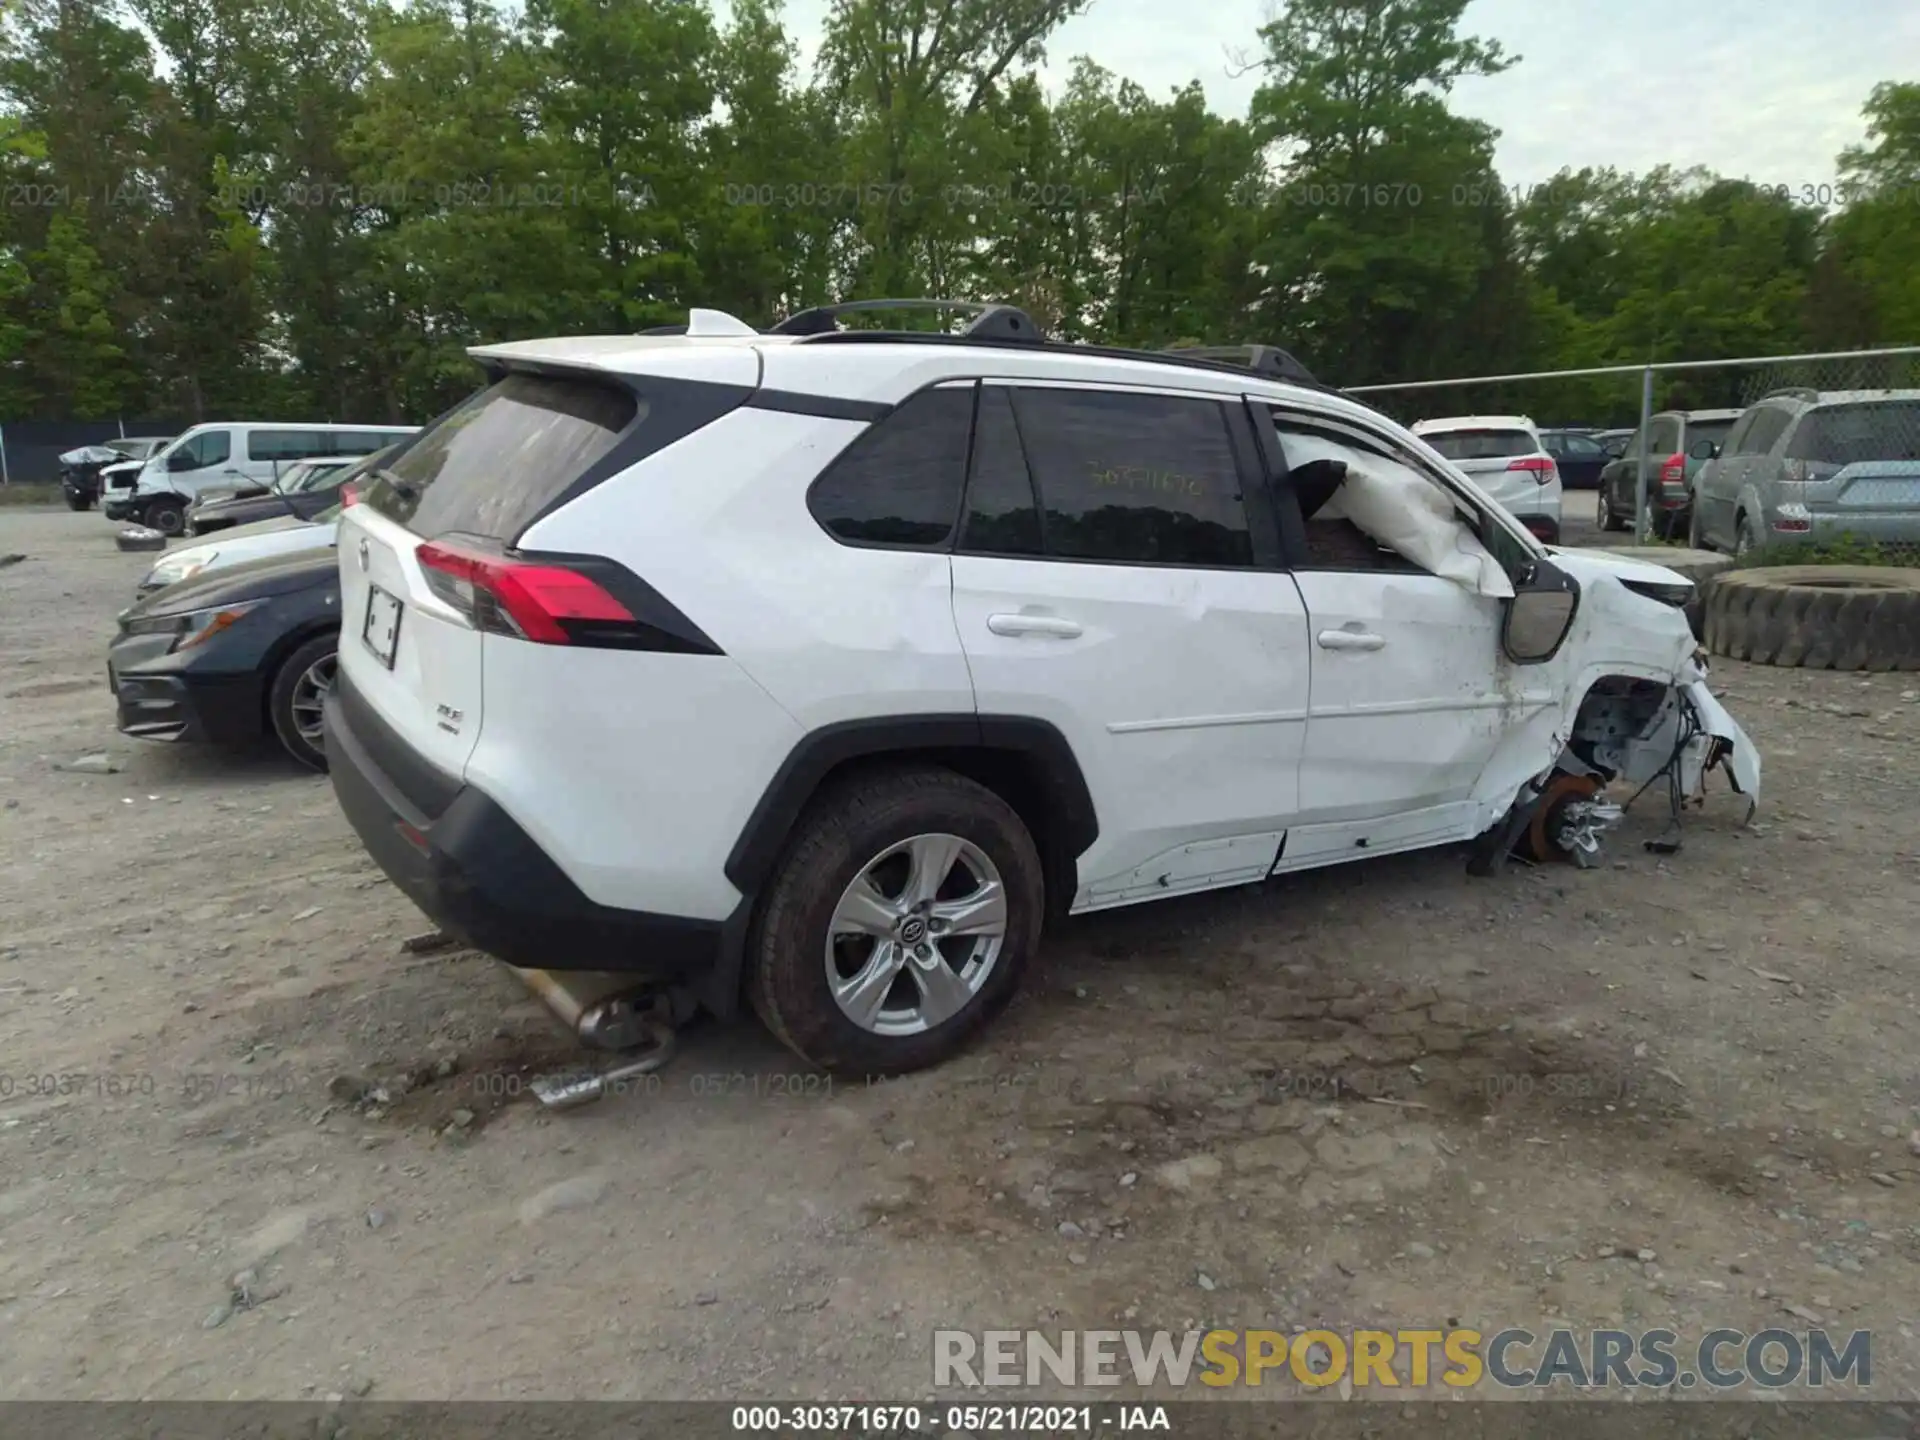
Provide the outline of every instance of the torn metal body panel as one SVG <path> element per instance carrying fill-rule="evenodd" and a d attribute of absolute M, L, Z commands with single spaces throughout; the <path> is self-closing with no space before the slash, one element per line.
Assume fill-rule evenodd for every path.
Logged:
<path fill-rule="evenodd" d="M 1590 776 L 1603 786 L 1617 782 L 1645 786 L 1670 773 L 1684 795 L 1699 795 L 1709 770 L 1724 767 L 1733 790 L 1749 801 L 1748 819 L 1758 802 L 1762 762 L 1749 736 L 1710 690 L 1705 663 L 1680 604 L 1651 597 L 1647 588 L 1682 595 L 1688 581 L 1662 568 L 1558 551 L 1555 560 L 1582 582 L 1582 606 L 1562 653 L 1549 666 L 1514 667 L 1507 734 L 1480 776 L 1474 796 L 1483 830 L 1526 833 L 1521 811 L 1532 812 L 1547 800 L 1556 776 Z M 1572 837 L 1562 850 L 1592 856 L 1591 840 L 1621 817 L 1576 799 L 1577 808 L 1556 817 L 1554 834 Z"/>

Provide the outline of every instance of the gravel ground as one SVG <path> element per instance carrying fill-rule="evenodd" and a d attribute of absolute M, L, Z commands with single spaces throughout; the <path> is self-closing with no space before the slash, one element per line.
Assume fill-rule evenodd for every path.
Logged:
<path fill-rule="evenodd" d="M 1920 1395 L 1920 1030 L 1911 935 L 1920 930 L 1920 711 L 1912 676 L 1868 677 L 1716 665 L 1716 682 L 1764 751 L 1769 792 L 1755 829 L 1719 783 L 1678 856 L 1648 854 L 1663 806 L 1636 813 L 1599 869 L 1524 869 L 1472 881 L 1457 850 L 1400 857 L 1082 920 L 1050 943 L 1026 993 L 977 1051 L 938 1072 L 867 1088 L 807 1076 L 754 1022 L 691 1029 L 658 1083 L 571 1113 L 543 1114 L 523 1082 L 574 1053 L 570 1041 L 509 974 L 471 953 L 405 954 L 423 920 L 367 861 L 321 780 L 276 759 L 139 744 L 116 734 L 103 663 L 112 618 L 150 557 L 118 554 L 98 514 L 0 509 L 0 629 L 0 1395 L 41 1398 L 910 1398 L 928 1393 L 933 1328 L 1421 1325 L 1634 1326 L 1873 1329 L 1875 1395 Z M 57 766 L 101 751 L 119 771 L 80 775 Z M 351 1099 L 377 1081 L 389 1103 Z"/>

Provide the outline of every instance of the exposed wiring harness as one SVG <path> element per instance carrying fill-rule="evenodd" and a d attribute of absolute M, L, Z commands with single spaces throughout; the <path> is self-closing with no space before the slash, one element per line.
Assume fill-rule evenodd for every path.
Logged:
<path fill-rule="evenodd" d="M 1668 782 L 1670 816 L 1667 830 L 1658 838 L 1644 842 L 1647 850 L 1660 854 L 1676 854 L 1681 848 L 1682 815 L 1685 797 L 1683 787 L 1683 758 L 1688 747 L 1704 730 L 1690 697 L 1683 690 L 1678 692 L 1680 719 L 1679 737 L 1668 759 L 1659 770 L 1647 779 L 1622 808 L 1628 810 L 1657 782 L 1664 777 Z"/>

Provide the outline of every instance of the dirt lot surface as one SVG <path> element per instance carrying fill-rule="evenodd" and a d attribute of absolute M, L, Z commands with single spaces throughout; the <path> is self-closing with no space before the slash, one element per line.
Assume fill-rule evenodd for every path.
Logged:
<path fill-rule="evenodd" d="M 322 780 L 275 759 L 139 744 L 116 734 L 103 657 L 113 617 L 151 556 L 117 554 L 100 515 L 0 509 L 0 618 L 0 1334 L 0 1393 L 10 1397 L 231 1398 L 917 1398 L 929 1394 L 933 1328 L 1478 1325 L 1873 1329 L 1875 1395 L 1920 1394 L 1920 985 L 1920 708 L 1913 675 L 1864 677 L 1716 665 L 1716 684 L 1764 750 L 1768 793 L 1754 829 L 1720 778 L 1676 857 L 1647 853 L 1665 810 L 1651 795 L 1597 869 L 1549 868 L 1470 880 L 1458 850 L 1395 858 L 1079 921 L 1049 944 L 1029 990 L 973 1054 L 938 1072 L 867 1088 L 808 1077 L 754 1022 L 691 1029 L 658 1084 L 562 1115 L 542 1112 L 523 1084 L 576 1051 L 509 973 L 471 953 L 404 954 L 422 919 L 365 858 Z M 122 769 L 89 776 L 56 765 L 104 750 Z M 370 1081 L 386 1082 L 390 1105 L 342 1103 Z"/>

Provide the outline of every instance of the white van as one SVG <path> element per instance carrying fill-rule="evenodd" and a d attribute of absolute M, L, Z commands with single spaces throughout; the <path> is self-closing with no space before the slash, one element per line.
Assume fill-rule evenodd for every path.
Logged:
<path fill-rule="evenodd" d="M 281 472 L 293 463 L 315 457 L 367 455 L 417 431 L 416 427 L 319 424 L 219 423 L 191 427 L 146 462 L 130 494 L 106 507 L 109 519 L 133 519 L 171 536 L 184 533 L 187 506 L 204 490 L 272 486 Z"/>

